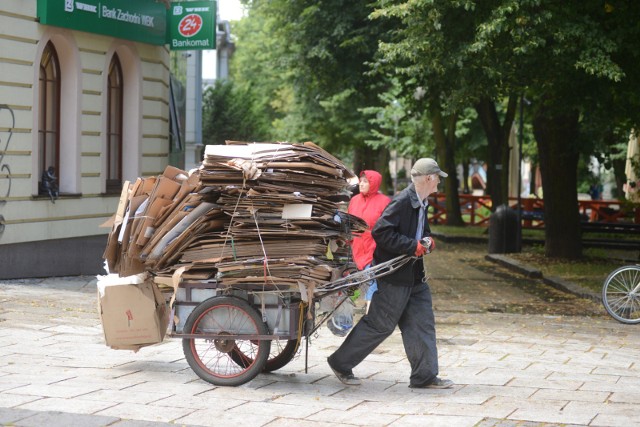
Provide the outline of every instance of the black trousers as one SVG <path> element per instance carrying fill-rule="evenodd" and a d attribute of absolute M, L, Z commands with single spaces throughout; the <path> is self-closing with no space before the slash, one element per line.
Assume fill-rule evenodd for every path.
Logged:
<path fill-rule="evenodd" d="M 352 369 L 362 361 L 399 326 L 406 354 L 411 366 L 410 384 L 416 386 L 427 384 L 433 381 L 438 373 L 438 359 L 436 343 L 435 322 L 432 306 L 432 298 L 429 286 L 425 283 L 410 287 L 392 285 L 379 278 L 377 291 L 373 296 L 369 312 L 360 320 L 341 345 L 327 360 L 333 369 L 345 374 L 352 373 Z"/>

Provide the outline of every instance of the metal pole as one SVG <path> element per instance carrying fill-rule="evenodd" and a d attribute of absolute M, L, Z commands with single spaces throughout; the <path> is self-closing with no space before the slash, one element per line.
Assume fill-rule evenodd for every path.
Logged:
<path fill-rule="evenodd" d="M 196 59 L 196 69 L 195 82 L 196 98 L 195 100 L 196 104 L 196 108 L 194 113 L 195 119 L 196 147 L 202 147 L 202 51 L 200 50 L 195 51 Z M 196 166 L 198 163 L 196 161 Z"/>

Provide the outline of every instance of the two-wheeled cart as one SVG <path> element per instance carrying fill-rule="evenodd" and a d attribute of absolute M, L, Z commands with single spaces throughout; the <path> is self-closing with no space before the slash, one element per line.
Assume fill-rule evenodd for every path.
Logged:
<path fill-rule="evenodd" d="M 331 316 L 331 312 L 316 316 L 315 303 L 327 296 L 343 290 L 345 295 L 341 302 L 345 302 L 349 290 L 354 290 L 362 284 L 391 273 L 411 260 L 410 256 L 402 256 L 359 272 L 345 264 L 342 268 L 344 272 L 339 279 L 326 283 L 304 299 L 302 292 L 293 292 L 289 290 L 265 291 L 259 288 L 242 288 L 224 285 L 224 280 L 219 283 L 190 283 L 186 280 L 179 289 L 173 311 L 179 317 L 186 318 L 185 322 L 174 323 L 171 315 L 171 337 L 182 338 L 184 355 L 190 366 L 199 377 L 215 385 L 236 386 L 250 381 L 260 373 L 274 371 L 283 367 L 293 359 L 297 352 L 303 337 L 307 338 L 306 353 L 308 354 L 309 337 Z"/>

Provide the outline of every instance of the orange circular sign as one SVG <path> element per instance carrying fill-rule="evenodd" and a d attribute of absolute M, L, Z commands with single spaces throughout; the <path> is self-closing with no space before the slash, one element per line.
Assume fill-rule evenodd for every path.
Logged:
<path fill-rule="evenodd" d="M 191 37 L 195 35 L 199 32 L 203 25 L 203 21 L 200 15 L 196 14 L 189 14 L 181 19 L 178 29 L 180 34 L 185 37 Z"/>

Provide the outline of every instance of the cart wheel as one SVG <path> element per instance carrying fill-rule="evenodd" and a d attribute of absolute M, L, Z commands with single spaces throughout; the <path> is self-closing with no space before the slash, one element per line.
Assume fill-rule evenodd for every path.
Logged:
<path fill-rule="evenodd" d="M 622 323 L 629 324 L 635 324 L 640 323 L 640 266 L 623 266 L 613 271 L 606 279 L 602 291 L 602 301 L 606 310 L 613 318 Z"/>
<path fill-rule="evenodd" d="M 292 339 L 290 340 L 271 340 L 271 351 L 263 369 L 264 372 L 271 372 L 280 369 L 289 363 L 295 355 L 298 348 L 298 339 Z M 240 366 L 249 366 L 253 360 L 251 357 L 245 354 L 238 349 L 234 349 L 234 351 L 230 353 L 230 357 Z"/>
<path fill-rule="evenodd" d="M 270 352 L 270 340 L 192 338 L 183 338 L 183 349 L 185 357 L 190 366 L 199 377 L 215 385 L 230 386 L 235 386 L 243 384 L 255 378 L 263 369 Z M 257 311 L 244 300 L 235 297 L 219 296 L 208 299 L 196 306 L 184 325 L 183 332 L 189 334 L 197 334 L 204 333 L 222 335 L 267 335 L 268 331 Z M 239 364 L 234 361 L 235 355 L 239 352 L 250 356 L 249 362 Z"/>

